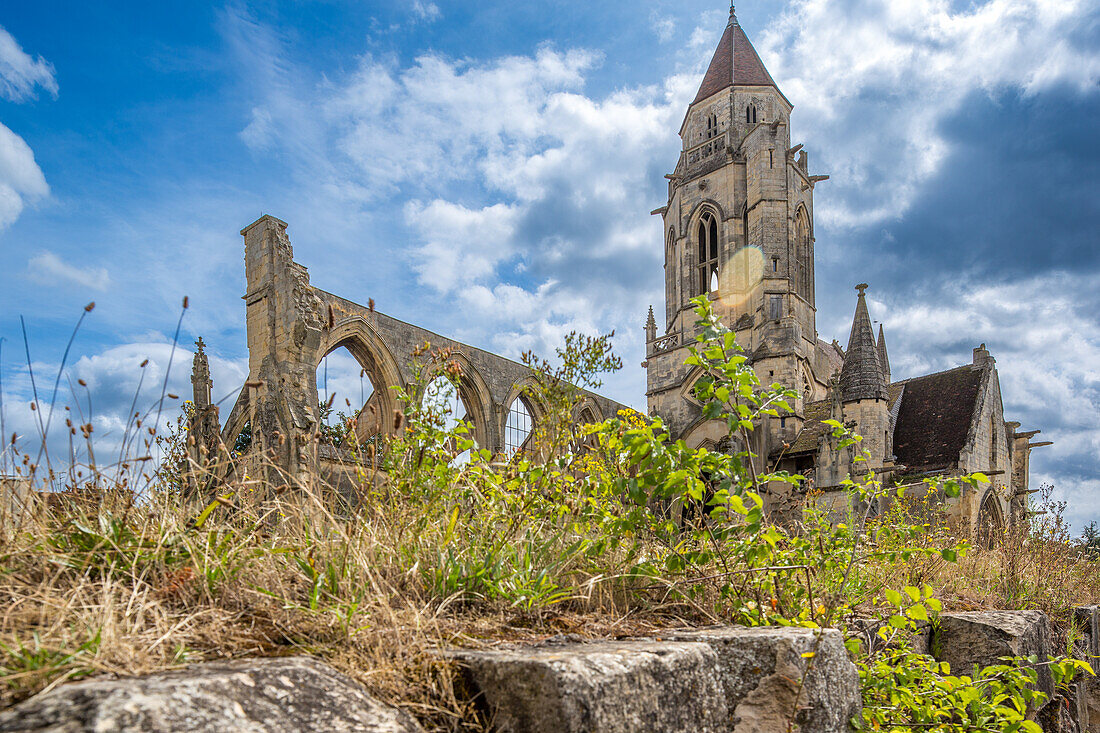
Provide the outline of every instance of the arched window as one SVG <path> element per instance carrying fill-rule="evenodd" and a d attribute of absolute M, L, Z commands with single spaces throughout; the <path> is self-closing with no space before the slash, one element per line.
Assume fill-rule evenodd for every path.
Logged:
<path fill-rule="evenodd" d="M 795 229 L 795 244 L 796 260 L 794 289 L 796 293 L 805 300 L 812 302 L 813 298 L 813 258 L 811 237 L 808 217 L 804 208 L 800 208 L 796 214 Z"/>
<path fill-rule="evenodd" d="M 665 260 L 666 280 L 666 302 L 671 308 L 679 302 L 678 283 L 679 279 L 678 274 L 680 271 L 677 261 L 675 246 L 675 231 L 670 228 L 666 242 Z"/>
<path fill-rule="evenodd" d="M 712 212 L 708 211 L 701 216 L 698 227 L 697 294 L 706 294 L 718 291 L 718 268 L 719 248 L 718 225 L 717 219 Z"/>
<path fill-rule="evenodd" d="M 718 125 L 716 115 L 712 113 L 707 116 L 705 126 L 705 139 L 710 139 L 716 137 L 718 133 Z"/>
<path fill-rule="evenodd" d="M 755 105 L 750 103 L 746 107 L 746 123 L 751 124 L 757 122 L 757 109 Z"/>
<path fill-rule="evenodd" d="M 509 408 L 504 434 L 504 451 L 506 456 L 510 456 L 522 449 L 533 431 L 534 423 L 530 409 L 522 395 L 513 400 Z"/>
<path fill-rule="evenodd" d="M 376 390 L 372 375 L 356 359 L 346 346 L 339 346 L 321 359 L 316 372 L 316 383 L 318 395 L 322 437 L 331 445 L 350 445 L 352 430 L 361 446 L 382 431 L 381 394 Z"/>
<path fill-rule="evenodd" d="M 439 426 L 448 431 L 454 430 L 460 421 L 470 421 L 469 412 L 454 383 L 442 375 L 434 378 L 429 384 L 424 393 L 422 404 L 430 413 L 431 417 Z M 455 455 L 452 464 L 460 465 L 466 463 L 470 460 L 469 449 Z"/>

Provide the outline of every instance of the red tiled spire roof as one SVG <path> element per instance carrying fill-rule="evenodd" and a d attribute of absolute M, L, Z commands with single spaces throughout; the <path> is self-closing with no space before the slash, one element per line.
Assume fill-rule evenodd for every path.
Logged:
<path fill-rule="evenodd" d="M 724 31 L 693 104 L 735 84 L 741 86 L 770 86 L 779 91 L 777 86 L 763 64 L 754 48 L 741 28 L 731 7 L 730 20 Z"/>

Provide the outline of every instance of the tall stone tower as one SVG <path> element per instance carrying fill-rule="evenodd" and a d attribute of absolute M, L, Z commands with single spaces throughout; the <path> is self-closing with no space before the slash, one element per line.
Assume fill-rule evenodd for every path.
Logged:
<path fill-rule="evenodd" d="M 704 294 L 711 299 L 716 313 L 737 335 L 763 384 L 779 383 L 799 390 L 805 401 L 823 398 L 829 378 L 839 369 L 840 351 L 818 341 L 815 317 L 813 194 L 815 184 L 828 176 L 810 176 L 803 146 L 791 146 L 790 119 L 792 107 L 763 64 L 732 12 L 694 101 L 690 104 L 679 132 L 683 149 L 668 184 L 668 203 L 652 213 L 662 215 L 664 227 L 665 315 L 663 332 L 647 321 L 647 392 L 650 412 L 662 416 L 673 435 L 693 446 L 719 442 L 725 427 L 706 423 L 690 393 L 696 374 L 682 365 L 695 335 L 691 298 Z M 796 436 L 804 418 L 801 400 L 791 415 L 768 421 L 757 434 L 762 444 L 753 447 L 759 455 L 767 455 L 769 447 Z"/>

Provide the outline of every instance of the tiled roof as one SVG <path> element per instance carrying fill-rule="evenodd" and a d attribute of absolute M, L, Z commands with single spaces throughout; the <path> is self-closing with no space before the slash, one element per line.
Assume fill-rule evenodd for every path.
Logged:
<path fill-rule="evenodd" d="M 779 89 L 764 66 L 757 53 L 738 23 L 735 16 L 731 14 L 730 19 L 708 68 L 693 104 L 735 84 L 743 86 L 770 86 Z"/>
<path fill-rule="evenodd" d="M 804 420 L 803 427 L 797 436 L 795 440 L 784 453 L 791 455 L 816 451 L 820 438 L 831 430 L 831 426 L 825 425 L 823 421 L 830 418 L 831 403 L 828 399 L 804 404 Z"/>
<path fill-rule="evenodd" d="M 911 379 L 891 385 L 891 392 L 905 385 L 894 433 L 893 447 L 897 462 L 906 466 L 909 473 L 915 473 L 956 467 L 970 428 L 977 403 L 982 374 L 981 367 L 967 365 L 950 370 Z"/>

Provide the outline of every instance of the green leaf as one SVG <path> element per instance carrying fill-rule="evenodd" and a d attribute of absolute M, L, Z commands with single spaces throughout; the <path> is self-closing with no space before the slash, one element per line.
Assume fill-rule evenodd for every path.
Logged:
<path fill-rule="evenodd" d="M 946 548 L 941 551 L 941 555 L 944 560 L 948 562 L 956 562 L 958 558 L 958 552 L 953 548 Z"/>
<path fill-rule="evenodd" d="M 923 621 L 928 620 L 928 615 L 925 606 L 920 604 L 915 604 L 909 608 L 908 613 L 911 619 Z"/>

